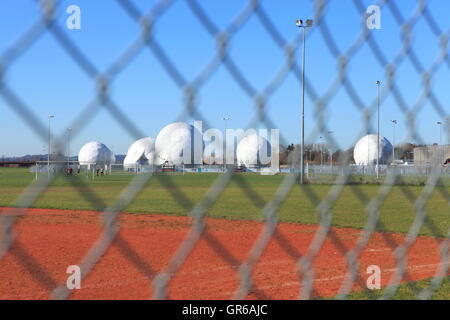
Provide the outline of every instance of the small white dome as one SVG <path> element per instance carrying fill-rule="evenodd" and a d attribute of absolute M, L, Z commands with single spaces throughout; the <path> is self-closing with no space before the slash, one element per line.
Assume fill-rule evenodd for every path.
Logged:
<path fill-rule="evenodd" d="M 239 165 L 244 165 L 248 167 L 259 165 L 268 165 L 267 160 L 262 159 L 262 157 L 271 157 L 271 146 L 267 139 L 261 136 L 255 134 L 251 134 L 244 137 L 239 143 L 237 147 L 236 153 L 237 163 Z"/>
<path fill-rule="evenodd" d="M 373 165 L 377 163 L 377 155 L 378 149 L 377 142 L 378 138 L 376 134 L 371 134 L 363 137 L 359 140 L 355 146 L 354 151 L 354 160 L 357 165 Z M 387 164 L 390 159 L 392 155 L 393 147 L 391 143 L 384 137 L 380 136 L 379 145 L 379 164 Z"/>
<path fill-rule="evenodd" d="M 148 137 L 137 140 L 133 143 L 128 150 L 127 154 L 124 160 L 124 166 L 135 165 L 139 163 L 140 161 L 144 160 L 148 164 L 152 164 L 154 159 L 155 149 L 155 139 Z"/>
<path fill-rule="evenodd" d="M 155 141 L 155 153 L 156 155 L 155 164 L 161 165 L 166 162 L 172 165 L 191 164 L 198 162 L 201 164 L 203 148 L 202 134 L 194 126 L 181 122 L 175 122 L 164 127 L 159 133 Z M 190 150 L 191 159 L 186 159 L 183 156 L 183 150 Z M 199 154 L 195 155 L 194 144 L 194 140 L 197 139 L 197 143 L 199 147 L 197 151 Z"/>
<path fill-rule="evenodd" d="M 99 165 L 107 165 L 115 163 L 115 156 L 112 152 L 107 146 L 102 143 L 95 141 L 85 144 L 79 151 L 78 160 L 81 165 L 88 165 L 92 164 Z"/>

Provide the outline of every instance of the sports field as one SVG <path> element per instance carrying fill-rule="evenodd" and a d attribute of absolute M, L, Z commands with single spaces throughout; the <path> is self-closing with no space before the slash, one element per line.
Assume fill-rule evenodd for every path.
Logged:
<path fill-rule="evenodd" d="M 147 186 L 131 204 L 126 208 L 125 212 L 140 213 L 155 213 L 179 215 L 187 215 L 193 205 L 197 204 L 211 187 L 218 175 L 203 173 L 152 177 Z M 90 179 L 79 177 L 84 185 L 73 186 L 70 182 L 70 178 L 74 184 L 74 178 L 62 176 L 57 178 L 43 194 L 33 207 L 42 208 L 86 210 L 103 210 L 107 205 L 112 205 L 120 193 L 134 177 L 133 175 L 112 175 Z M 208 212 L 207 217 L 262 221 L 261 209 L 266 202 L 270 201 L 284 178 L 282 175 L 270 176 L 263 176 L 252 174 L 240 174 L 238 179 L 232 180 L 219 199 Z M 394 186 L 382 206 L 381 210 L 379 231 L 399 232 L 408 232 L 416 214 L 415 206 L 407 197 L 417 197 L 424 189 L 420 186 Z M 367 214 L 365 208 L 368 199 L 373 199 L 381 188 L 377 185 L 348 185 L 333 206 L 333 226 L 361 228 L 366 224 Z M 297 186 L 293 188 L 289 196 L 279 210 L 279 221 L 307 224 L 318 224 L 319 220 L 315 209 L 318 203 L 311 200 L 313 195 L 322 200 L 331 189 L 332 185 L 308 185 L 306 191 Z M 420 234 L 445 237 L 450 227 L 450 210 L 448 201 L 438 189 L 443 188 L 450 193 L 450 187 L 436 187 L 426 207 L 428 224 L 421 229 Z M 15 200 L 34 179 L 34 175 L 25 169 L 0 169 L 0 206 L 11 206 Z M 94 195 L 96 203 L 89 201 Z"/>
<path fill-rule="evenodd" d="M 65 209 L 58 216 L 67 215 L 67 219 L 59 222 L 54 217 L 55 213 L 35 212 L 30 216 L 39 216 L 31 221 L 24 219 L 22 228 L 31 234 L 38 224 L 41 233 L 56 242 L 60 241 L 45 230 L 52 230 L 57 225 L 66 225 L 68 234 L 77 234 L 76 226 L 83 230 L 85 223 L 72 218 L 85 216 L 81 210 L 90 210 L 89 215 L 93 215 L 92 211 L 99 211 L 112 204 L 123 189 L 132 179 L 133 175 L 113 175 L 91 179 L 80 177 L 80 183 L 72 184 L 78 179 L 62 176 L 57 178 L 33 206 L 34 208 Z M 239 174 L 229 184 L 219 199 L 208 211 L 207 217 L 215 221 L 217 236 L 226 244 L 238 236 L 227 233 L 230 228 L 245 234 L 247 228 L 251 239 L 256 238 L 262 220 L 261 209 L 274 195 L 284 176 L 264 176 L 248 174 Z M 139 217 L 149 214 L 149 219 L 183 218 L 190 210 L 206 193 L 217 178 L 217 174 L 154 175 L 140 194 L 125 210 Z M 382 206 L 379 226 L 370 249 L 379 254 L 366 252 L 364 262 L 388 263 L 391 271 L 395 264 L 392 254 L 393 250 L 384 239 L 383 234 L 390 234 L 398 246 L 401 242 L 416 216 L 415 206 L 409 199 L 414 199 L 424 190 L 421 186 L 394 186 Z M 315 209 L 320 199 L 324 199 L 332 186 L 326 185 L 309 185 L 302 190 L 299 186 L 293 188 L 278 212 L 281 231 L 300 255 L 305 252 L 319 222 Z M 448 200 L 443 191 L 450 192 L 450 188 L 441 186 L 435 188 L 426 208 L 427 214 L 426 224 L 421 228 L 417 248 L 413 250 L 410 260 L 414 262 L 410 280 L 414 281 L 433 276 L 440 259 L 437 249 L 439 238 L 445 238 L 450 227 L 450 212 Z M 373 199 L 381 187 L 376 185 L 350 185 L 345 187 L 340 196 L 332 207 L 334 227 L 338 236 L 348 249 L 352 247 L 361 228 L 365 225 L 367 218 L 366 206 L 368 199 Z M 34 175 L 23 169 L 0 169 L 0 207 L 12 206 L 14 201 L 34 179 Z M 325 262 L 331 259 L 342 273 L 345 268 L 345 258 L 330 242 L 324 245 L 325 256 L 319 258 L 319 268 L 324 270 L 323 279 L 332 279 L 333 269 Z M 396 298 L 412 298 L 414 290 L 424 286 L 427 280 L 402 285 Z M 172 230 L 185 234 L 188 222 L 164 220 L 164 236 Z M 326 297 L 334 294 L 342 279 L 336 284 L 319 284 L 317 297 Z M 450 291 L 447 278 L 435 297 L 449 299 Z M 376 292 L 359 292 L 350 296 L 358 299 L 376 297 Z M 283 282 L 287 279 L 267 279 L 261 285 L 268 288 L 265 292 L 278 292 L 266 281 Z M 237 255 L 242 262 L 253 241 L 249 240 Z M 94 233 L 88 236 L 83 248 L 88 249 L 99 231 L 90 230 Z M 285 291 L 280 298 L 295 298 L 297 290 Z M 234 224 L 219 227 L 219 221 L 237 220 L 238 225 Z M 153 225 L 151 221 L 125 222 L 125 224 L 139 223 Z M 277 258 L 277 248 L 272 248 L 272 260 Z M 236 281 L 236 268 L 229 270 Z M 174 248 L 163 254 L 167 260 Z M 24 239 L 39 246 L 43 242 Z M 129 234 L 130 243 L 139 240 Z M 180 293 L 175 292 L 174 297 L 187 298 Z M 338 254 L 339 264 L 330 257 Z M 203 255 L 196 263 L 205 264 Z M 290 267 L 295 268 L 295 259 L 291 259 Z M 149 238 L 155 234 L 147 230 Z M 5 267 L 14 269 L 14 263 Z M 336 290 L 327 290 L 327 285 Z M 265 270 L 260 272 L 268 277 Z M 211 295 L 217 299 L 222 296 Z M 28 250 L 34 252 L 31 245 Z M 203 298 L 199 292 L 197 298 Z M 179 244 L 179 239 L 173 242 Z M 216 268 L 222 268 L 217 263 Z"/>

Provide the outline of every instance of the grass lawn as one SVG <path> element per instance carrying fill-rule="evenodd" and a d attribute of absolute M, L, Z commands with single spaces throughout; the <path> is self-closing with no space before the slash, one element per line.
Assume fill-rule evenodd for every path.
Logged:
<path fill-rule="evenodd" d="M 199 202 L 219 175 L 203 173 L 152 177 L 147 185 L 124 211 L 130 212 L 187 215 L 194 204 Z M 70 182 L 75 181 L 74 177 L 59 176 L 32 206 L 42 208 L 101 210 L 107 206 L 113 204 L 116 198 L 134 176 L 118 174 L 91 179 L 81 176 L 82 186 L 74 186 Z M 261 209 L 265 203 L 271 199 L 285 176 L 264 176 L 252 174 L 240 174 L 240 179 L 233 179 L 217 201 L 208 211 L 207 216 L 234 219 L 262 220 Z M 380 185 L 346 185 L 341 194 L 332 207 L 334 226 L 362 228 L 367 220 L 366 204 L 379 192 Z M 394 186 L 381 208 L 379 231 L 398 232 L 407 232 L 416 214 L 415 206 L 407 197 L 417 197 L 424 189 L 419 186 Z M 331 185 L 310 185 L 303 187 L 296 185 L 291 191 L 288 197 L 279 209 L 279 221 L 315 224 L 319 222 L 316 209 L 318 203 L 311 198 L 323 199 L 331 189 Z M 420 235 L 431 235 L 446 236 L 450 223 L 449 199 L 445 199 L 441 191 L 450 192 L 450 187 L 436 187 L 426 207 L 428 224 L 422 227 Z M 25 169 L 6 169 L 0 169 L 0 206 L 10 206 L 21 193 L 34 179 L 34 175 Z M 88 201 L 92 196 L 96 198 L 96 202 Z"/>
<path fill-rule="evenodd" d="M 205 174 L 163 175 L 152 177 L 148 184 L 126 209 L 127 212 L 146 213 L 159 213 L 179 215 L 186 215 L 194 205 L 200 201 L 217 178 L 218 174 Z M 100 210 L 114 203 L 116 198 L 132 179 L 133 175 L 115 174 L 91 180 L 83 176 L 79 178 L 84 184 L 75 186 L 71 183 L 77 180 L 73 177 L 60 176 L 54 181 L 33 206 L 40 208 Z M 252 174 L 240 174 L 238 178 L 233 179 L 217 201 L 208 211 L 207 215 L 211 217 L 235 219 L 262 220 L 261 209 L 273 196 L 285 176 L 264 176 Z M 394 186 L 381 207 L 380 223 L 377 227 L 377 231 L 397 232 L 404 233 L 408 231 L 416 214 L 415 207 L 409 198 L 416 198 L 424 189 L 420 186 Z M 380 191 L 380 185 L 346 185 L 332 208 L 334 226 L 344 227 L 361 228 L 365 225 L 367 219 L 366 204 Z M 312 198 L 323 199 L 333 186 L 314 184 L 301 187 L 297 185 L 292 189 L 288 197 L 279 209 L 279 220 L 283 222 L 295 222 L 309 224 L 315 224 L 319 222 L 316 210 L 317 201 Z M 449 199 L 445 198 L 443 191 L 450 193 L 450 187 L 443 186 L 435 188 L 426 206 L 427 222 L 420 230 L 420 235 L 425 235 L 445 237 L 450 227 L 450 218 Z M 34 175 L 26 169 L 0 169 L 0 206 L 11 206 L 14 201 L 34 179 Z M 427 280 L 401 285 L 394 299 L 414 299 L 417 288 L 422 288 L 428 284 Z M 450 299 L 450 277 L 448 277 L 433 298 L 439 299 Z M 356 293 L 351 294 L 349 299 L 369 299 L 378 298 L 381 294 L 382 290 Z M 90 201 L 93 196 L 97 201 Z"/>
<path fill-rule="evenodd" d="M 428 288 L 431 282 L 431 279 L 427 279 L 419 281 L 402 284 L 400 285 L 397 291 L 391 299 L 398 300 L 413 300 L 417 299 L 417 294 L 421 292 L 421 290 Z M 379 290 L 357 292 L 351 293 L 348 297 L 349 300 L 366 300 L 368 299 L 373 300 L 378 299 L 382 296 L 386 289 L 381 289 Z M 446 277 L 439 288 L 435 291 L 430 300 L 446 300 L 450 299 L 450 277 Z"/>

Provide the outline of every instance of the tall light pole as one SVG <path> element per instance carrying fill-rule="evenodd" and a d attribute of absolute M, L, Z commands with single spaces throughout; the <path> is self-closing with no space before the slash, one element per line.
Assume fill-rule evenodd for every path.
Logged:
<path fill-rule="evenodd" d="M 439 138 L 439 145 L 442 145 L 442 124 L 443 124 L 440 120 L 439 122 L 438 120 L 437 125 L 439 125 L 440 129 Z"/>
<path fill-rule="evenodd" d="M 300 184 L 304 184 L 304 132 L 305 134 L 304 125 L 304 115 L 305 93 L 305 71 L 306 49 L 306 28 L 309 28 L 313 26 L 313 20 L 309 19 L 305 21 L 307 22 L 304 24 L 303 20 L 298 19 L 296 22 L 296 26 L 303 29 L 302 37 L 302 46 L 303 44 L 302 53 L 302 92 L 301 121 L 301 139 L 300 162 Z"/>
<path fill-rule="evenodd" d="M 331 172 L 332 174 L 333 168 L 333 151 L 334 150 L 330 149 L 330 158 Z M 328 133 L 329 135 L 334 133 L 334 131 L 328 131 Z"/>
<path fill-rule="evenodd" d="M 67 132 L 68 144 L 67 154 L 68 168 L 70 165 L 70 134 L 72 130 L 72 128 L 67 128 Z"/>
<path fill-rule="evenodd" d="M 51 119 L 54 118 L 54 115 L 48 115 L 48 160 L 48 175 L 50 172 L 50 164 L 51 146 Z"/>
<path fill-rule="evenodd" d="M 320 160 L 321 168 L 322 170 L 323 162 L 323 143 L 319 143 L 320 147 L 321 161 Z M 319 139 L 323 139 L 322 135 L 321 137 L 320 135 Z"/>
<path fill-rule="evenodd" d="M 393 125 L 393 162 L 395 162 L 395 129 L 397 124 L 397 120 L 390 120 L 390 121 Z"/>
<path fill-rule="evenodd" d="M 223 144 L 224 152 L 222 152 L 222 154 L 223 160 L 222 158 L 223 166 L 223 170 L 225 173 L 226 163 L 226 140 L 227 122 L 232 119 L 229 117 L 223 117 L 222 120 L 224 121 L 225 125 L 224 135 Z"/>
<path fill-rule="evenodd" d="M 380 148 L 380 91 L 381 81 L 377 80 L 375 84 L 377 85 L 377 165 L 376 174 L 378 180 L 379 178 L 379 168 Z"/>
<path fill-rule="evenodd" d="M 231 120 L 231 118 L 227 117 L 223 117 L 222 119 L 225 123 L 225 137 L 226 135 L 227 125 L 227 121 Z"/>
<path fill-rule="evenodd" d="M 438 120 L 437 125 L 439 125 L 440 129 L 439 136 L 439 142 L 438 151 L 441 147 L 443 151 L 442 142 L 442 126 L 443 122 L 439 121 Z M 442 152 L 440 152 L 439 153 L 442 157 Z M 445 161 L 445 159 L 442 160 Z"/>

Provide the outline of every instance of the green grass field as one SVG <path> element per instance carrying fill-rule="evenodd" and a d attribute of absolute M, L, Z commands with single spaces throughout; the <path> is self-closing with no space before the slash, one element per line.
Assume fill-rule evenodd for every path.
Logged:
<path fill-rule="evenodd" d="M 213 184 L 218 174 L 162 175 L 152 177 L 148 184 L 126 209 L 127 212 L 144 213 L 158 213 L 180 215 L 187 215 L 194 204 L 198 203 Z M 74 177 L 59 176 L 32 207 L 42 208 L 101 210 L 113 203 L 121 191 L 135 176 L 118 174 L 91 179 L 81 175 L 84 186 L 73 186 Z M 211 217 L 233 219 L 263 220 L 261 213 L 262 206 L 273 197 L 284 176 L 264 176 L 252 174 L 240 174 L 238 178 L 234 178 L 218 200 L 208 211 L 207 216 Z M 382 206 L 378 231 L 397 232 L 404 233 L 408 231 L 416 214 L 415 207 L 408 197 L 416 198 L 424 189 L 419 186 L 394 186 Z M 367 218 L 366 205 L 379 191 L 380 185 L 347 185 L 332 207 L 334 226 L 344 227 L 361 228 L 365 225 Z M 312 192 L 319 199 L 323 199 L 333 186 L 315 184 L 304 187 L 296 186 L 291 191 L 288 197 L 279 210 L 279 221 L 315 224 L 319 222 L 316 210 L 317 203 L 311 200 Z M 428 225 L 421 227 L 420 234 L 424 235 L 445 237 L 450 227 L 449 199 L 445 198 L 441 191 L 450 192 L 450 186 L 440 186 L 435 189 L 426 207 Z M 0 169 L 0 206 L 11 206 L 17 198 L 34 179 L 34 175 L 25 169 Z M 395 298 L 414 298 L 415 288 L 426 285 L 427 280 L 415 283 L 402 285 Z M 450 278 L 447 278 L 435 297 L 450 299 Z M 363 292 L 352 294 L 349 298 L 358 299 L 373 298 L 379 296 L 379 292 Z M 93 196 L 97 199 L 93 204 L 88 199 Z"/>
<path fill-rule="evenodd" d="M 422 290 L 428 288 L 431 282 L 431 279 L 427 279 L 419 281 L 400 285 L 397 291 L 391 299 L 398 300 L 413 300 L 417 299 L 417 294 Z M 369 299 L 373 300 L 378 299 L 382 296 L 385 291 L 384 288 L 380 290 L 356 292 L 352 293 L 348 298 L 351 300 L 364 300 Z M 450 299 L 450 277 L 446 277 L 442 283 L 438 290 L 435 291 L 431 297 L 431 300 L 446 300 Z"/>
<path fill-rule="evenodd" d="M 218 175 L 203 173 L 152 177 L 148 184 L 126 209 L 127 212 L 184 215 L 188 214 L 193 205 L 199 202 L 213 184 Z M 69 182 L 76 180 L 72 177 L 59 176 L 32 206 L 42 208 L 101 210 L 106 206 L 113 204 L 118 195 L 134 176 L 130 175 L 112 175 L 97 178 L 93 180 L 85 177 L 80 177 L 86 186 L 74 186 Z M 284 177 L 280 175 L 272 176 L 264 176 L 252 174 L 240 174 L 240 181 L 233 179 L 216 203 L 208 211 L 207 216 L 212 217 L 234 219 L 262 220 L 261 209 L 265 202 L 270 201 Z M 361 228 L 365 225 L 367 218 L 366 206 L 368 199 L 375 197 L 381 187 L 379 185 L 347 185 L 332 208 L 334 226 Z M 400 232 L 407 232 L 416 214 L 414 203 L 409 200 L 408 196 L 416 197 L 423 191 L 423 187 L 415 186 L 394 186 L 381 208 L 379 231 Z M 311 192 L 321 200 L 327 195 L 332 186 L 328 185 L 309 185 L 303 189 L 299 186 L 294 187 L 279 210 L 279 221 L 315 224 L 319 222 L 316 210 L 317 203 L 311 200 Z M 428 225 L 423 226 L 420 232 L 421 235 L 445 236 L 450 226 L 450 213 L 448 201 L 439 190 L 444 189 L 450 193 L 450 187 L 436 187 L 426 207 Z M 34 175 L 25 169 L 0 169 L 0 206 L 10 206 L 34 179 Z M 88 200 L 93 195 L 98 200 L 93 203 Z M 178 190 L 179 194 L 174 194 L 173 190 Z M 363 201 L 357 195 L 363 195 Z M 176 188 L 170 187 L 171 182 Z"/>

